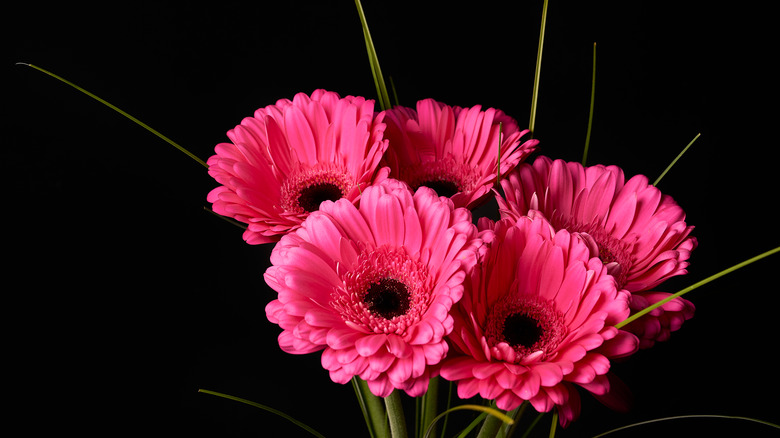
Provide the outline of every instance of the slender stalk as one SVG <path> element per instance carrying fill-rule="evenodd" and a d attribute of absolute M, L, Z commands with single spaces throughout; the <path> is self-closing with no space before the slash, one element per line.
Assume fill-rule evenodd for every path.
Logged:
<path fill-rule="evenodd" d="M 468 404 L 464 404 L 446 410 L 437 416 L 429 426 L 424 438 L 430 437 L 430 432 L 434 423 L 443 418 L 445 418 L 452 412 L 460 410 L 472 410 L 481 412 L 480 416 L 476 419 L 474 424 L 478 423 L 486 416 L 493 416 L 499 418 L 499 420 L 508 424 L 513 424 L 514 420 L 499 410 L 489 407 L 480 405 Z M 464 436 L 474 427 L 472 425 L 459 436 Z"/>
<path fill-rule="evenodd" d="M 721 277 L 726 275 L 736 270 L 762 259 L 780 251 L 780 246 L 773 249 L 746 260 L 733 266 L 704 279 L 646 308 L 627 318 L 614 326 L 620 328 L 628 324 L 670 301 Z"/>
<path fill-rule="evenodd" d="M 478 438 L 495 438 L 499 429 L 502 424 L 502 420 L 498 417 L 492 415 L 488 415 L 485 419 L 477 437 Z"/>
<path fill-rule="evenodd" d="M 512 437 L 517 429 L 519 422 L 522 417 L 530 404 L 527 400 L 521 404 L 521 406 L 516 409 L 513 416 L 514 424 L 510 424 L 506 426 L 506 430 L 505 437 Z"/>
<path fill-rule="evenodd" d="M 378 102 L 381 109 L 384 110 L 391 108 L 391 103 L 388 92 L 381 69 L 376 51 L 372 39 L 360 0 L 355 0 L 362 27 L 371 69 L 373 75 L 378 97 Z"/>
<path fill-rule="evenodd" d="M 698 133 L 688 144 L 677 156 L 666 168 L 658 177 L 653 184 L 653 186 L 657 186 L 657 185 L 665 175 L 676 163 L 698 138 L 700 137 L 701 133 Z"/>
<path fill-rule="evenodd" d="M 418 436 L 432 424 L 434 419 L 438 413 L 438 398 L 440 377 L 435 377 L 429 380 L 429 386 L 427 391 L 422 398 L 422 413 L 420 421 L 420 427 L 418 432 Z M 431 433 L 436 433 L 434 424 L 434 429 L 432 429 Z"/>
<path fill-rule="evenodd" d="M 352 380 L 355 391 L 366 421 L 370 436 L 373 438 L 390 438 L 390 432 L 385 418 L 386 414 L 380 398 L 372 394 L 366 382 L 354 376 Z"/>
<path fill-rule="evenodd" d="M 542 413 L 538 413 L 537 417 L 536 417 L 525 431 L 521 438 L 527 438 L 541 419 L 542 419 L 545 414 L 544 412 L 540 412 Z"/>
<path fill-rule="evenodd" d="M 39 71 L 72 87 L 95 100 L 115 111 L 160 138 L 188 156 L 203 166 L 208 168 L 208 164 L 175 142 L 123 110 L 96 95 L 81 87 L 53 73 L 35 65 L 21 62 L 16 64 L 27 66 Z"/>
<path fill-rule="evenodd" d="M 453 397 L 453 390 L 455 385 L 452 381 L 448 381 L 448 394 L 446 400 L 446 407 L 445 412 L 450 410 Z M 445 435 L 448 423 L 448 417 L 446 414 L 444 417 L 443 424 L 441 428 L 441 433 L 440 437 L 443 438 L 445 437 Z M 435 418 L 432 423 L 436 421 Z"/>
<path fill-rule="evenodd" d="M 558 414 L 557 410 L 554 410 L 553 412 L 551 426 L 549 436 L 549 438 L 554 438 L 556 433 L 558 422 Z"/>
<path fill-rule="evenodd" d="M 391 394 L 384 398 L 390 426 L 391 438 L 407 438 L 406 422 L 399 390 L 394 390 Z"/>
<path fill-rule="evenodd" d="M 584 149 L 583 153 L 582 164 L 584 166 L 586 165 L 592 128 L 593 117 L 594 111 L 595 91 L 596 65 L 596 44 L 594 41 L 593 46 L 592 77 L 591 88 L 591 94 L 589 110 L 589 115 Z"/>
<path fill-rule="evenodd" d="M 279 416 L 289 421 L 313 435 L 319 438 L 324 438 L 324 436 L 315 430 L 303 423 L 282 412 L 264 405 L 248 400 L 222 393 L 203 389 L 199 389 L 198 392 L 212 395 L 231 400 L 240 402 L 269 412 Z"/>
<path fill-rule="evenodd" d="M 538 100 L 538 96 L 543 46 L 547 16 L 548 0 L 544 0 L 542 13 L 542 17 L 540 29 L 540 33 L 534 79 L 532 97 L 530 116 L 529 124 L 530 136 L 533 137 L 535 130 L 536 115 Z"/>
<path fill-rule="evenodd" d="M 461 432 L 456 438 L 466 438 L 470 433 L 473 430 L 481 423 L 482 423 L 488 415 L 487 413 L 483 413 L 479 415 L 464 429 Z"/>

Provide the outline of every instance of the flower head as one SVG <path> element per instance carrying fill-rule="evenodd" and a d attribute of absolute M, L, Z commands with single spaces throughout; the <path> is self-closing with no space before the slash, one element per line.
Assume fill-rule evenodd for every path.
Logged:
<path fill-rule="evenodd" d="M 566 424 L 578 414 L 579 400 L 574 383 L 598 395 L 605 395 L 610 389 L 608 373 L 611 358 L 629 355 L 637 349 L 638 341 L 634 335 L 612 327 L 629 315 L 629 294 L 616 288 L 615 281 L 598 258 L 591 257 L 589 248 L 582 238 L 565 230 L 555 231 L 542 215 L 531 214 L 514 221 L 504 219 L 495 223 L 495 240 L 491 243 L 484 260 L 473 272 L 462 299 L 452 311 L 456 326 L 449 338 L 453 347 L 450 356 L 442 363 L 441 376 L 457 383 L 460 398 L 469 398 L 478 394 L 487 399 L 494 399 L 500 409 L 512 410 L 527 399 L 540 413 L 558 407 L 562 424 Z"/>
<path fill-rule="evenodd" d="M 355 375 L 366 381 L 376 396 L 388 396 L 393 389 L 402 389 L 414 397 L 427 391 L 429 379 L 437 373 L 436 366 L 449 351 L 445 337 L 454 327 L 450 309 L 462 296 L 464 279 L 475 265 L 484 246 L 468 210 L 454 208 L 448 198 L 439 198 L 432 189 L 422 188 L 413 193 L 405 183 L 389 179 L 364 190 L 359 207 L 344 199 L 333 202 L 324 202 L 318 211 L 311 213 L 296 231 L 283 237 L 271 253 L 272 266 L 265 273 L 266 281 L 279 295 L 265 307 L 268 319 L 282 328 L 278 343 L 285 352 L 303 354 L 322 350 L 322 364 L 335 382 L 346 383 Z"/>
<path fill-rule="evenodd" d="M 654 288 L 670 277 L 687 273 L 688 259 L 697 242 L 690 234 L 694 227 L 686 224 L 684 210 L 669 196 L 663 194 L 642 175 L 637 175 L 627 180 L 619 167 L 598 165 L 587 167 L 575 162 L 568 162 L 540 156 L 532 164 L 524 163 L 501 182 L 505 198 L 497 197 L 502 216 L 515 219 L 536 209 L 549 219 L 555 229 L 565 229 L 583 236 L 619 283 L 618 287 L 632 292 L 631 308 L 638 311 L 665 298 L 668 294 L 652 292 Z M 643 337 L 643 346 L 652 345 L 653 341 L 664 339 L 684 321 L 693 316 L 693 305 L 682 297 L 677 299 L 631 325 L 633 331 Z"/>
<path fill-rule="evenodd" d="M 271 105 L 257 110 L 252 117 L 248 117 L 227 133 L 232 143 L 221 143 L 215 147 L 216 154 L 208 159 L 209 173 L 221 185 L 210 192 L 207 198 L 216 213 L 233 218 L 248 225 L 243 237 L 251 245 L 278 241 L 281 236 L 297 228 L 310 212 L 318 210 L 321 201 L 345 198 L 351 202 L 356 202 L 361 191 L 371 184 L 385 179 L 390 170 L 386 168 L 378 169 L 380 160 L 387 147 L 387 140 L 382 139 L 385 127 L 381 112 L 374 117 L 374 102 L 360 97 L 349 96 L 342 98 L 336 93 L 318 89 L 309 96 L 300 92 L 292 100 L 282 99 Z"/>
<path fill-rule="evenodd" d="M 499 110 L 491 108 L 483 111 L 481 105 L 469 108 L 453 107 L 428 98 L 417 102 L 416 109 L 398 106 L 387 111 L 386 119 L 387 129 L 385 134 L 391 143 L 384 158 L 394 177 L 404 181 L 414 188 L 425 186 L 432 188 L 440 195 L 450 197 L 456 207 L 474 208 L 490 195 L 490 191 L 497 179 L 497 172 L 503 176 L 535 150 L 539 140 L 520 141 L 529 130 L 520 131 L 515 120 Z"/>

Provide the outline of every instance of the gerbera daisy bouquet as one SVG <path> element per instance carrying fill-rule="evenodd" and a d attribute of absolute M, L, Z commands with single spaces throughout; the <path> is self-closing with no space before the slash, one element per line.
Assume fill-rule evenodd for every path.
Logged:
<path fill-rule="evenodd" d="M 576 157 L 556 143 L 564 137 L 555 131 L 572 131 L 567 110 L 543 104 L 542 84 L 566 94 L 565 71 L 544 76 L 541 55 L 549 56 L 548 1 L 532 8 L 515 24 L 536 37 L 517 46 L 498 37 L 485 51 L 500 58 L 479 60 L 483 69 L 534 69 L 516 74 L 530 82 L 477 84 L 458 102 L 430 94 L 403 100 L 405 79 L 397 85 L 384 71 L 373 36 L 390 29 L 373 4 L 374 17 L 356 0 L 354 20 L 369 60 L 361 71 L 374 82 L 372 93 L 318 87 L 275 96 L 237 118 L 205 160 L 117 106 L 37 65 L 23 64 L 75 88 L 116 111 L 180 150 L 204 168 L 210 185 L 203 198 L 221 236 L 210 247 L 237 261 L 234 243 L 241 240 L 243 263 L 253 263 L 252 308 L 240 309 L 254 321 L 243 341 L 217 341 L 239 363 L 247 343 L 264 354 L 249 361 L 262 367 L 219 368 L 234 380 L 205 379 L 191 409 L 216 408 L 210 415 L 234 419 L 226 410 L 246 407 L 271 436 L 324 436 L 320 427 L 344 437 L 362 434 L 371 438 L 580 436 L 598 428 L 606 436 L 642 423 L 706 417 L 776 434 L 779 428 L 772 420 L 739 413 L 672 411 L 655 418 L 636 416 L 637 407 L 666 402 L 690 390 L 683 385 L 705 379 L 715 392 L 738 381 L 758 388 L 767 376 L 733 375 L 730 364 L 760 355 L 724 337 L 714 369 L 681 376 L 688 344 L 700 339 L 678 335 L 713 305 L 700 307 L 688 293 L 777 252 L 774 224 L 753 225 L 752 210 L 734 194 L 733 185 L 743 183 L 745 191 L 764 189 L 723 175 L 706 190 L 722 191 L 720 211 L 747 240 L 759 236 L 767 248 L 747 258 L 713 254 L 697 267 L 698 282 L 684 281 L 699 252 L 715 251 L 686 215 L 697 196 L 676 197 L 674 187 L 658 184 L 678 171 L 685 153 L 699 141 L 699 133 L 686 139 L 665 137 L 663 127 L 637 123 L 636 134 L 648 148 L 621 155 L 629 166 L 590 149 L 596 101 L 596 43 L 577 62 L 593 67 L 589 76 L 574 81 L 581 86 L 582 142 Z M 458 54 L 474 54 L 465 34 L 440 35 L 436 42 L 425 32 L 402 39 L 420 46 L 463 44 Z M 236 262 L 203 266 L 221 287 L 231 288 Z M 482 88 L 505 89 L 507 106 L 469 101 Z M 729 299 L 762 302 L 761 294 L 776 295 L 777 288 L 768 276 L 766 290 L 734 290 Z M 752 331 L 736 314 L 720 315 L 728 330 Z M 249 379 L 263 397 L 260 401 L 241 392 L 239 375 Z M 652 156 L 669 165 L 640 171 L 644 156 Z M 441 70 L 475 68 L 455 59 Z M 327 65 L 316 64 L 304 74 L 315 79 Z M 520 100 L 530 108 L 528 122 L 518 116 Z M 637 138 L 610 139 L 629 150 Z M 544 129 L 538 128 L 537 117 L 553 113 Z M 462 10 L 460 20 L 486 20 Z M 664 395 L 648 393 L 664 381 Z M 733 230 L 719 230 L 703 236 L 721 236 Z M 760 343 L 772 339 L 774 333 L 762 333 Z M 730 156 L 713 157 L 732 165 Z M 663 349 L 679 341 L 678 350 Z M 120 226 L 113 235 L 123 241 Z M 577 428 L 590 418 L 590 428 Z M 487 14 L 498 19 L 500 9 Z"/>

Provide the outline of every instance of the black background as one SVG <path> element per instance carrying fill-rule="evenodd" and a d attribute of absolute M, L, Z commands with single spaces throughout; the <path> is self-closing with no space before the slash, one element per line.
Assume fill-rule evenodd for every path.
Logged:
<path fill-rule="evenodd" d="M 179 436 L 308 436 L 275 416 L 245 405 L 196 392 L 201 388 L 227 393 L 278 408 L 315 427 L 328 437 L 366 435 L 351 387 L 332 383 L 319 364 L 319 355 L 293 356 L 282 353 L 275 342 L 279 329 L 265 319 L 264 305 L 275 296 L 262 280 L 272 246 L 246 246 L 238 229 L 204 211 L 206 193 L 215 186 L 203 167 L 133 123 L 71 88 L 17 62 L 37 64 L 75 82 L 139 118 L 205 160 L 229 130 L 257 108 L 318 88 L 373 98 L 375 92 L 355 5 L 350 1 L 262 2 L 246 3 L 223 1 L 197 4 L 129 3 L 120 6 L 30 3 L 4 15 L 3 148 L 7 262 L 3 312 L 6 373 L 5 397 L 13 406 L 6 415 L 23 423 L 27 436 L 42 432 L 76 432 L 83 436 L 162 435 Z M 658 186 L 682 204 L 701 244 L 693 253 L 689 275 L 668 281 L 663 288 L 672 292 L 777 245 L 776 50 L 768 10 L 736 4 L 697 2 L 550 2 L 535 135 L 545 156 L 580 161 L 588 120 L 593 43 L 597 42 L 596 102 L 589 163 L 618 164 L 630 175 L 642 172 L 653 180 L 698 132 L 701 137 Z M 698 414 L 747 416 L 779 423 L 777 365 L 778 255 L 689 293 L 698 314 L 669 340 L 614 367 L 635 393 L 636 403 L 630 414 L 614 414 L 585 395 L 582 418 L 558 436 L 587 437 L 629 423 L 667 416 Z M 528 121 L 542 2 L 387 2 L 365 1 L 364 6 L 384 72 L 393 79 L 402 105 L 428 96 L 461 107 L 479 104 L 501 108 L 525 125 Z M 777 431 L 732 420 L 682 420 L 631 430 L 636 434 L 679 436 L 692 427 L 705 433 L 735 431 L 769 435 Z"/>

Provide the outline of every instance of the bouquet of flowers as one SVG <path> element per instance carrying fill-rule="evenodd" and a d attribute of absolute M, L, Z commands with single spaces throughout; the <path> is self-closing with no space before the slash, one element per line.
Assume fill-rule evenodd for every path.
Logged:
<path fill-rule="evenodd" d="M 583 413 L 583 397 L 591 397 L 611 410 L 624 411 L 630 406 L 629 387 L 614 370 L 615 363 L 630 365 L 635 355 L 664 341 L 694 316 L 694 305 L 684 294 L 779 251 L 776 247 L 716 273 L 675 293 L 668 291 L 669 281 L 685 273 L 698 241 L 681 205 L 657 186 L 671 165 L 654 181 L 641 174 L 631 175 L 618 165 L 588 164 L 590 122 L 581 161 L 559 159 L 536 132 L 535 121 L 547 11 L 544 1 L 528 127 L 502 109 L 482 105 L 460 106 L 428 97 L 407 105 L 401 104 L 383 74 L 360 0 L 356 5 L 376 90 L 376 99 L 319 88 L 268 102 L 227 132 L 228 141 L 217 144 L 212 156 L 205 161 L 134 117 L 88 91 L 37 66 L 32 67 L 69 84 L 125 115 L 202 164 L 216 183 L 207 196 L 211 211 L 241 228 L 246 245 L 267 247 L 270 252 L 263 278 L 275 295 L 265 303 L 265 318 L 277 327 L 278 345 L 286 354 L 316 356 L 332 382 L 352 386 L 369 437 L 450 436 L 509 437 L 532 433 L 538 423 L 527 419 L 531 410 L 552 415 L 549 434 L 574 425 Z M 206 388 L 201 391 L 242 402 L 277 414 L 309 434 L 322 437 L 315 427 L 265 404 Z M 595 90 L 595 48 L 594 44 L 590 115 L 592 121 Z M 405 400 L 415 400 L 414 422 L 410 422 Z M 471 411 L 465 426 L 453 418 Z"/>

